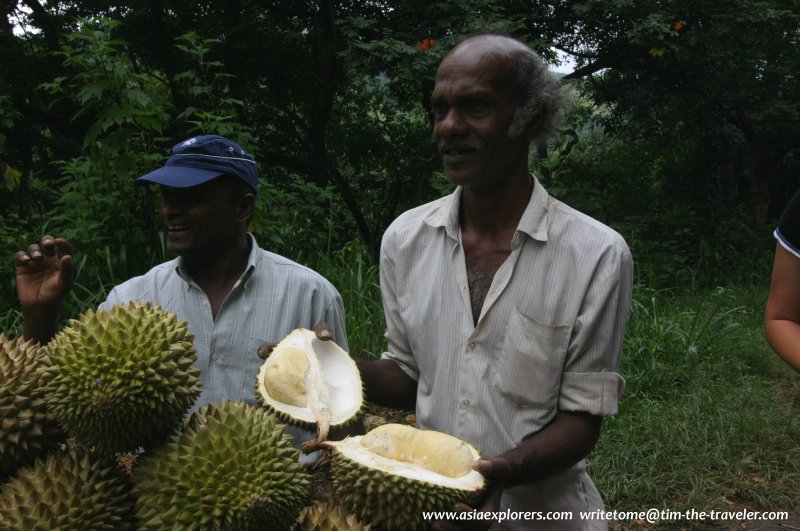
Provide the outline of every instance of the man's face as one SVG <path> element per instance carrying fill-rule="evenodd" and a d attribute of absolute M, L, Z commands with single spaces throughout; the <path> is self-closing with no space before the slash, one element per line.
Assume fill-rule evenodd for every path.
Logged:
<path fill-rule="evenodd" d="M 217 253 L 226 248 L 236 239 L 240 225 L 237 219 L 237 202 L 234 194 L 224 178 L 216 178 L 197 186 L 186 188 L 176 188 L 161 186 L 162 199 L 160 208 L 166 227 L 166 245 L 169 252 L 176 255 L 189 256 L 208 257 L 210 253 Z"/>
<path fill-rule="evenodd" d="M 435 87 L 431 98 L 434 114 L 434 139 L 443 161 L 445 174 L 453 184 L 476 187 L 491 185 L 509 178 L 514 171 L 527 171 L 528 141 L 524 138 L 510 139 L 508 133 L 516 108 L 516 95 L 513 72 L 505 56 L 487 49 L 488 43 L 474 42 L 469 45 L 457 48 L 444 59 L 437 72 Z"/>

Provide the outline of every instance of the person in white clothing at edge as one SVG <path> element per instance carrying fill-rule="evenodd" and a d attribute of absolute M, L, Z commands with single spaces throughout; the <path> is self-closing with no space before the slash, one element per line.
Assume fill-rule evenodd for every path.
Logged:
<path fill-rule="evenodd" d="M 606 529 L 607 521 L 581 518 L 580 512 L 603 510 L 603 500 L 586 472 L 584 459 L 598 442 L 603 416 L 616 414 L 625 382 L 618 372 L 621 347 L 630 307 L 633 269 L 632 258 L 624 239 L 614 230 L 550 197 L 528 168 L 529 145 L 552 131 L 565 98 L 558 80 L 551 76 L 541 58 L 524 44 L 507 36 L 484 34 L 465 39 L 452 49 L 439 66 L 431 99 L 434 116 L 434 139 L 450 182 L 458 186 L 453 194 L 403 213 L 390 225 L 383 238 L 380 259 L 380 279 L 387 329 L 388 351 L 378 360 L 357 360 L 369 400 L 379 404 L 416 410 L 416 427 L 445 432 L 466 440 L 483 453 L 474 466 L 495 485 L 479 505 L 478 511 L 506 511 L 571 512 L 571 520 L 525 520 L 494 523 L 493 529 Z M 437 522 L 439 529 L 487 528 L 492 523 L 477 520 Z M 473 510 L 460 504 L 456 511 Z"/>
<path fill-rule="evenodd" d="M 254 212 L 259 177 L 254 158 L 238 144 L 219 135 L 201 135 L 176 143 L 164 166 L 136 179 L 137 184 L 159 184 L 162 198 L 160 210 L 165 223 L 166 249 L 177 257 L 115 287 L 100 308 L 109 310 L 112 305 L 138 300 L 154 302 L 188 322 L 188 329 L 194 334 L 202 391 L 193 409 L 225 399 L 255 403 L 255 379 L 261 362 L 258 351 L 273 346 L 297 327 L 314 328 L 321 339 L 334 340 L 344 349 L 348 348 L 342 299 L 332 284 L 315 271 L 260 247 L 246 228 Z M 15 254 L 17 292 L 23 313 L 25 337 L 46 344 L 57 332 L 60 307 L 71 288 L 73 280 L 71 244 L 63 239 L 45 235 L 40 241 Z M 289 427 L 296 448 L 314 434 Z M 300 457 L 303 462 L 314 461 L 314 455 Z"/>

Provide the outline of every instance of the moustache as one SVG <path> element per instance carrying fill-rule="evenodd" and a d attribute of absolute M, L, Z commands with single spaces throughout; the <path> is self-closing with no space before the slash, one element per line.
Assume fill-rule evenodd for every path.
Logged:
<path fill-rule="evenodd" d="M 479 151 L 479 148 L 467 143 L 459 142 L 437 141 L 436 146 L 438 153 L 453 152 L 462 153 Z"/>

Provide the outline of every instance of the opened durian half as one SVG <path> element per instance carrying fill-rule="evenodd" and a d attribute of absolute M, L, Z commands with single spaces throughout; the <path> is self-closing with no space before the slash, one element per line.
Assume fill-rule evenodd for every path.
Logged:
<path fill-rule="evenodd" d="M 284 422 L 317 432 L 317 443 L 326 440 L 330 429 L 345 426 L 358 418 L 363 404 L 363 390 L 358 368 L 347 352 L 332 341 L 319 340 L 313 331 L 305 329 L 296 329 L 279 343 L 262 365 L 257 376 L 256 393 L 260 404 L 279 416 Z"/>
<path fill-rule="evenodd" d="M 332 470 L 334 495 L 345 508 L 363 521 L 382 529 L 423 529 L 431 524 L 423 519 L 423 512 L 449 510 L 458 502 L 473 504 L 479 499 L 486 487 L 483 475 L 472 469 L 472 464 L 479 456 L 479 452 L 466 442 L 444 433 L 419 429 L 401 424 L 384 424 L 364 435 L 325 443 L 333 452 Z"/>

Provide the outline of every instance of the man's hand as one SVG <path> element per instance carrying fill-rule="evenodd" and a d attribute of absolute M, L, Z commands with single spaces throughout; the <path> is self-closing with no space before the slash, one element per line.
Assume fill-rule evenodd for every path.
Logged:
<path fill-rule="evenodd" d="M 21 305 L 24 323 L 24 337 L 45 344 L 56 334 L 58 326 L 58 315 L 61 305 L 74 284 L 71 247 L 65 239 L 45 235 L 39 244 L 30 244 L 26 250 L 17 252 L 13 258 L 16 274 L 17 294 Z"/>
<path fill-rule="evenodd" d="M 59 307 L 73 286 L 72 251 L 70 244 L 64 238 L 57 238 L 47 235 L 42 238 L 41 243 L 29 245 L 26 251 L 18 251 L 13 258 L 16 271 L 17 292 L 20 303 L 23 309 L 42 307 Z"/>
<path fill-rule="evenodd" d="M 537 433 L 524 440 L 521 444 L 500 455 L 490 457 L 482 456 L 473 463 L 473 468 L 485 476 L 490 483 L 490 487 L 484 499 L 478 506 L 479 511 L 498 511 L 501 493 L 503 489 L 545 478 L 564 471 L 589 454 L 599 437 L 602 421 L 601 417 L 582 412 L 560 411 L 551 423 Z M 468 520 L 454 520 L 439 523 L 439 528 L 445 530 L 468 529 L 488 529 L 493 521 L 474 519 Z M 455 512 L 471 511 L 472 509 L 463 505 L 458 505 L 451 509 Z"/>
<path fill-rule="evenodd" d="M 317 338 L 320 340 L 327 341 L 332 340 L 332 333 L 328 323 L 317 323 L 312 329 L 315 333 Z M 261 359 L 266 360 L 278 344 L 277 342 L 264 342 L 258 347 L 257 352 L 258 355 Z"/>

